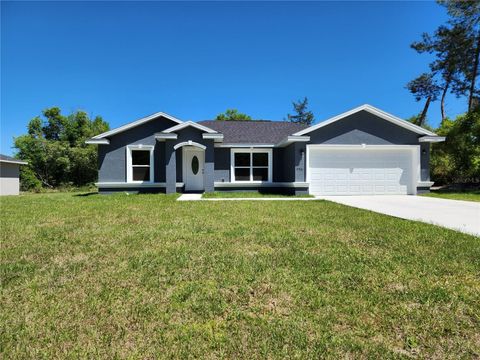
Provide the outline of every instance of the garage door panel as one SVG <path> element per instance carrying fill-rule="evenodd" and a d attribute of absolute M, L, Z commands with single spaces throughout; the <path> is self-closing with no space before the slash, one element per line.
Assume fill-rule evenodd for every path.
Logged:
<path fill-rule="evenodd" d="M 311 148 L 309 152 L 309 160 L 308 167 L 310 186 L 310 193 L 315 194 L 337 195 L 384 194 L 408 194 L 414 192 L 412 181 L 413 167 L 413 152 L 409 149 L 395 149 L 391 150 L 381 149 L 351 149 L 347 150 L 341 149 L 319 149 Z"/>

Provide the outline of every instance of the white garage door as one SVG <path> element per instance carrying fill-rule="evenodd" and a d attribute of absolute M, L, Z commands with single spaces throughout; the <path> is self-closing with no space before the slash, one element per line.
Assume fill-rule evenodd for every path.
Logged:
<path fill-rule="evenodd" d="M 347 148 L 316 147 L 311 145 L 308 148 L 308 162 L 307 179 L 310 183 L 310 193 L 316 195 L 371 195 L 394 194 L 414 194 L 416 190 L 417 168 L 415 158 L 418 154 L 418 149 L 410 147 L 390 147 L 374 146 Z"/>

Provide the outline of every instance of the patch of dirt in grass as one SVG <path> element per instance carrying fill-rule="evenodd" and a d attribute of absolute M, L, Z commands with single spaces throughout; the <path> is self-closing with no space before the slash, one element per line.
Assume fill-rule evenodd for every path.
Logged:
<path fill-rule="evenodd" d="M 278 315 L 287 316 L 291 313 L 292 299 L 288 293 L 284 292 L 275 293 L 270 283 L 262 283 L 249 290 L 249 294 L 248 307 L 251 309 L 257 309 L 262 315 Z"/>

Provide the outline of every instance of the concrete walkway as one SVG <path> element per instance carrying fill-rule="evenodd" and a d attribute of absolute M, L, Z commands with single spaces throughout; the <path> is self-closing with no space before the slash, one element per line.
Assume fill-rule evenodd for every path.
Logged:
<path fill-rule="evenodd" d="M 394 195 L 390 196 L 322 196 L 318 198 L 327 200 L 349 206 L 360 208 L 405 219 L 420 221 L 437 225 L 470 234 L 480 236 L 480 203 L 476 202 L 453 200 L 419 196 L 411 196 Z"/>
<path fill-rule="evenodd" d="M 177 201 L 197 201 L 202 200 L 202 194 L 200 193 L 184 193 L 186 194 L 182 194 L 178 199 L 177 197 Z"/>

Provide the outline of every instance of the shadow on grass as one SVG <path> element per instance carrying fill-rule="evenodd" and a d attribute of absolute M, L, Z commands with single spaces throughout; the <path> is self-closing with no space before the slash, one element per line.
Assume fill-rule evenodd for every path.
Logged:
<path fill-rule="evenodd" d="M 89 192 L 87 193 L 75 194 L 72 196 L 79 197 L 84 197 L 93 195 L 97 195 L 100 193 L 96 192 Z"/>

